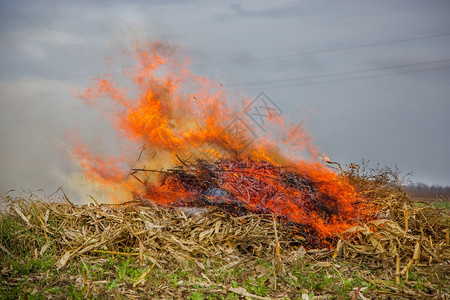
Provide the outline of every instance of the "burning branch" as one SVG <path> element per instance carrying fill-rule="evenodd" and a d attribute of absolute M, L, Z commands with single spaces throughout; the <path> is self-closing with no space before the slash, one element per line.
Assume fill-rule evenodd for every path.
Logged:
<path fill-rule="evenodd" d="M 192 206 L 196 207 L 215 206 L 235 216 L 241 216 L 251 213 L 263 216 L 271 216 L 287 224 L 292 224 L 293 230 L 311 246 L 326 245 L 334 235 L 355 224 L 360 220 L 370 217 L 368 212 L 364 212 L 366 203 L 357 197 L 350 185 L 346 184 L 345 180 L 336 175 L 332 177 L 332 183 L 320 177 L 320 181 L 285 167 L 277 166 L 267 162 L 259 162 L 248 159 L 224 159 L 214 162 L 200 160 L 195 163 L 187 163 L 177 156 L 182 165 L 174 168 L 165 170 L 133 169 L 133 174 L 141 172 L 157 177 L 156 183 L 152 184 L 156 180 L 139 180 L 147 186 L 144 193 L 139 195 L 139 199 L 147 199 L 156 203 L 173 206 Z M 335 190 L 330 189 L 330 184 L 335 184 L 335 180 L 341 180 L 339 187 Z"/>

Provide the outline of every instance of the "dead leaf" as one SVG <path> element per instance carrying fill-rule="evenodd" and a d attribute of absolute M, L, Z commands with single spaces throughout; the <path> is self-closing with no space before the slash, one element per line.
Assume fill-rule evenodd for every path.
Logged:
<path fill-rule="evenodd" d="M 57 270 L 59 270 L 64 267 L 67 263 L 67 262 L 71 256 L 73 254 L 69 251 L 66 251 L 64 255 L 61 258 L 57 265 Z"/>
<path fill-rule="evenodd" d="M 228 290 L 236 294 L 240 295 L 244 297 L 249 297 L 255 299 L 266 300 L 270 300 L 270 298 L 258 296 L 250 293 L 244 288 L 243 287 L 239 287 L 233 288 L 235 287 L 229 287 Z"/>
<path fill-rule="evenodd" d="M 13 206 L 13 207 L 16 212 L 27 224 L 27 225 L 31 226 L 31 224 L 29 220 L 28 219 L 16 205 Z"/>
<path fill-rule="evenodd" d="M 50 244 L 48 241 L 41 249 L 39 253 L 40 257 L 41 256 L 45 253 L 48 248 Z"/>

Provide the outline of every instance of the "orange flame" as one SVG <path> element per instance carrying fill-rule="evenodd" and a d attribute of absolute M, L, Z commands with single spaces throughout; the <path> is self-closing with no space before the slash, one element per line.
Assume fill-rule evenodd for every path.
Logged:
<path fill-rule="evenodd" d="M 323 238 L 348 228 L 352 222 L 341 218 L 355 218 L 355 210 L 353 206 L 357 197 L 353 188 L 340 176 L 328 169 L 318 162 L 308 162 L 295 156 L 305 150 L 314 158 L 320 154 L 312 143 L 312 137 L 302 127 L 290 125 L 285 119 L 270 116 L 267 121 L 280 130 L 282 135 L 265 139 L 253 137 L 249 131 L 241 131 L 238 138 L 230 126 L 237 116 L 241 122 L 248 122 L 248 115 L 237 115 L 229 101 L 230 95 L 223 87 L 204 77 L 194 75 L 189 69 L 189 60 L 180 49 L 168 43 L 158 41 L 142 45 L 136 44 L 131 53 L 137 64 L 123 74 L 132 84 L 132 88 L 118 87 L 110 74 L 95 80 L 80 96 L 87 104 L 99 107 L 106 117 L 110 119 L 122 139 L 130 141 L 138 145 L 144 145 L 146 149 L 137 163 L 143 168 L 156 170 L 160 168 L 172 167 L 178 163 L 177 154 L 186 157 L 217 159 L 221 157 L 234 157 L 238 153 L 246 158 L 247 163 L 251 161 L 262 164 L 269 163 L 275 166 L 288 164 L 295 167 L 300 175 L 317 183 L 318 195 L 327 195 L 318 198 L 320 202 L 332 198 L 339 203 L 342 214 L 327 220 L 317 212 L 307 213 L 301 205 L 294 205 L 295 200 L 302 197 L 298 191 L 281 186 L 277 180 L 263 180 L 265 187 L 261 187 L 265 192 L 260 195 L 239 199 L 249 207 L 255 207 L 264 202 L 265 193 L 278 193 L 279 197 L 270 199 L 265 205 L 273 212 L 299 224 L 314 226 Z M 174 204 L 187 197 L 189 193 L 178 186 L 167 183 L 158 185 L 158 178 L 149 173 L 146 178 L 136 177 L 119 167 L 126 162 L 132 164 L 133 159 L 128 152 L 119 157 L 92 154 L 83 143 L 78 143 L 73 150 L 73 156 L 78 160 L 87 180 L 94 182 L 100 187 L 108 187 L 115 191 L 125 192 L 128 196 L 118 201 L 126 201 L 138 194 L 160 204 Z M 231 190 L 237 186 L 245 187 L 245 173 L 230 172 L 224 175 L 225 183 L 224 187 Z M 288 156 L 281 151 L 279 145 L 295 151 L 295 155 Z M 251 100 L 240 94 L 242 102 L 247 103 Z M 265 175 L 272 175 L 269 167 Z M 265 174 L 256 174 L 255 178 L 260 178 Z M 245 171 L 245 163 L 240 170 Z"/>

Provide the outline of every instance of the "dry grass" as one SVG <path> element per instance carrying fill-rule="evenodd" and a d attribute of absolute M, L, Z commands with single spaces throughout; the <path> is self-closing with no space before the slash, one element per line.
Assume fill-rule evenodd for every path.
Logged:
<path fill-rule="evenodd" d="M 450 219 L 448 210 L 412 203 L 396 181 L 385 171 L 370 176 L 361 175 L 352 170 L 344 172 L 361 193 L 380 207 L 379 219 L 352 228 L 341 234 L 337 244 L 328 249 L 306 249 L 302 246 L 303 237 L 295 236 L 290 226 L 269 216 L 253 215 L 233 217 L 213 207 L 200 212 L 160 207 L 151 205 L 144 207 L 136 205 L 118 206 L 102 204 L 74 205 L 62 193 L 58 199 L 43 200 L 35 195 L 2 196 L 7 205 L 1 216 L 0 241 L 0 257 L 2 262 L 1 293 L 12 298 L 29 296 L 63 298 L 69 293 L 71 297 L 100 298 L 122 297 L 127 298 L 232 298 L 248 297 L 257 299 L 313 297 L 365 299 L 362 297 L 444 299 L 449 297 L 450 257 Z M 30 260 L 33 264 L 28 270 L 24 267 Z"/>

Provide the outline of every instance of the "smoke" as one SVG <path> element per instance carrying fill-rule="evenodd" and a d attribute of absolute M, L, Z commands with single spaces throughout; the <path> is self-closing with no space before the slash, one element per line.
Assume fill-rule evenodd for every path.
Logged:
<path fill-rule="evenodd" d="M 86 134 L 87 138 L 95 136 L 108 136 L 109 130 L 103 122 L 98 122 L 96 118 L 97 112 L 89 110 L 76 100 L 72 95 L 73 84 L 67 81 L 49 80 L 34 78 L 29 78 L 0 83 L 2 95 L 0 114 L 0 170 L 0 192 L 4 193 L 10 190 L 22 191 L 27 190 L 34 191 L 42 189 L 49 193 L 56 191 L 59 187 L 63 187 L 74 202 L 82 202 L 86 197 L 86 191 L 73 187 L 71 175 L 77 170 L 77 165 L 69 157 L 69 153 L 65 135 L 68 130 L 84 124 L 89 129 L 95 128 L 95 133 Z"/>

